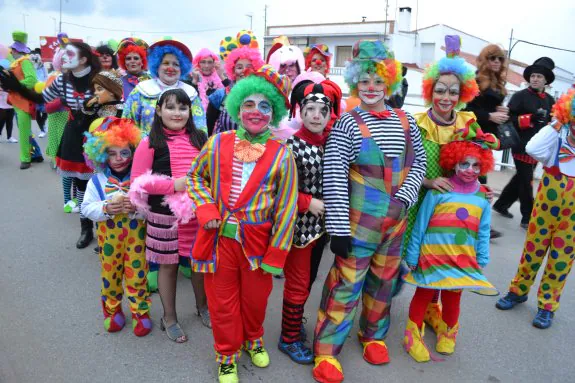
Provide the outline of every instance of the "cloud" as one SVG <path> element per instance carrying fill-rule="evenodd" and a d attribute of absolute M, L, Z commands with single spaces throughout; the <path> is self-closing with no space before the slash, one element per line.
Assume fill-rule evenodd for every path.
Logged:
<path fill-rule="evenodd" d="M 96 10 L 97 0 L 62 0 L 62 12 L 65 14 L 79 15 L 92 13 Z M 37 9 L 45 11 L 52 11 L 59 12 L 60 8 L 60 1 L 44 0 L 20 0 L 20 2 L 25 9 Z"/>

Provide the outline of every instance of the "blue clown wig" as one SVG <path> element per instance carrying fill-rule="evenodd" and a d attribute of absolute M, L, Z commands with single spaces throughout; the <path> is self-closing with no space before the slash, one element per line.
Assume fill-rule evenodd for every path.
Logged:
<path fill-rule="evenodd" d="M 167 45 L 156 47 L 149 52 L 148 57 L 148 63 L 151 75 L 157 78 L 158 76 L 158 71 L 162 61 L 163 57 L 167 54 L 173 54 L 178 59 L 180 66 L 181 71 L 180 78 L 185 78 L 191 71 L 193 67 L 191 62 L 185 54 L 179 49 L 173 46 Z"/>

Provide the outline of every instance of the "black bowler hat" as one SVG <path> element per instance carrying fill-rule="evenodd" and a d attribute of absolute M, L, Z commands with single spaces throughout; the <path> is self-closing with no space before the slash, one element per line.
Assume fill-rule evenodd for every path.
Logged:
<path fill-rule="evenodd" d="M 548 57 L 542 57 L 534 61 L 534 63 L 526 68 L 523 74 L 524 79 L 528 82 L 532 73 L 539 73 L 544 75 L 547 84 L 551 84 L 554 81 L 555 77 L 553 70 L 555 67 L 554 61 Z"/>

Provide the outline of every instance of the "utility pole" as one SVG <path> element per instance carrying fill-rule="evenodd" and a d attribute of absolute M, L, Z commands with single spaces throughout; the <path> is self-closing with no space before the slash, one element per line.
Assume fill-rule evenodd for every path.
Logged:
<path fill-rule="evenodd" d="M 246 16 L 250 18 L 250 31 L 253 31 L 253 14 L 246 14 Z"/>
<path fill-rule="evenodd" d="M 264 8 L 264 35 L 263 39 L 264 45 L 264 52 L 263 56 L 265 59 L 266 54 L 265 41 L 265 37 L 267 33 L 267 11 L 268 5 L 266 4 Z"/>
<path fill-rule="evenodd" d="M 384 34 L 384 42 L 387 36 L 387 32 L 388 16 L 388 0 L 386 0 L 385 11 L 385 17 Z"/>
<path fill-rule="evenodd" d="M 26 17 L 30 15 L 29 14 L 23 13 L 22 14 L 23 18 L 24 32 L 27 32 L 26 27 Z"/>
<path fill-rule="evenodd" d="M 59 3 L 59 33 L 63 32 L 62 31 L 62 1 L 64 0 L 60 0 Z"/>

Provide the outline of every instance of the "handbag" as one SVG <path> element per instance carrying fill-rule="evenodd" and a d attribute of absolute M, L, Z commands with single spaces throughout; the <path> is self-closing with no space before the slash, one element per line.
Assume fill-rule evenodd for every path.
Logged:
<path fill-rule="evenodd" d="M 500 142 L 500 150 L 512 149 L 521 146 L 521 141 L 519 135 L 516 130 L 512 122 L 507 122 L 502 124 L 497 127 L 497 133 L 496 135 Z"/>

